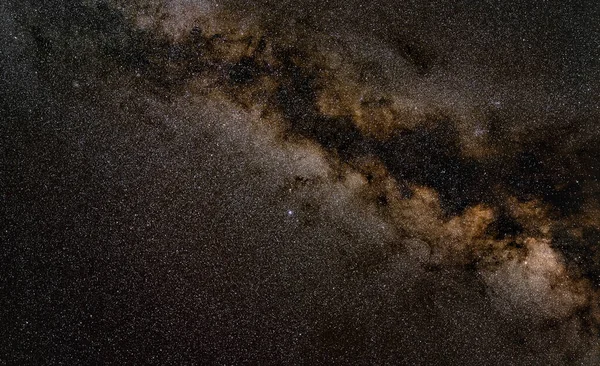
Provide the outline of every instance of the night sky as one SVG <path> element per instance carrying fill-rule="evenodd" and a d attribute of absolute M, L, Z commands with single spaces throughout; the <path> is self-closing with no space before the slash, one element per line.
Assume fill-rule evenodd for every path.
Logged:
<path fill-rule="evenodd" d="M 148 0 L 57 0 L 44 2 L 7 0 L 0 3 L 0 321 L 0 364 L 209 364 L 600 365 L 600 3 L 593 0 L 484 1 Z"/>

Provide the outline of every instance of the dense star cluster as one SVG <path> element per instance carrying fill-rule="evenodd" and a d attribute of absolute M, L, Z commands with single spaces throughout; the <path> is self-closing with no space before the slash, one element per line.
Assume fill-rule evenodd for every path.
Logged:
<path fill-rule="evenodd" d="M 0 362 L 10 364 L 101 363 L 200 364 L 504 364 L 596 365 L 600 363 L 600 41 L 600 7 L 592 2 L 398 1 L 334 1 L 72 0 L 44 3 L 10 1 L 0 7 L 0 68 L 2 240 L 2 312 L 5 325 Z"/>

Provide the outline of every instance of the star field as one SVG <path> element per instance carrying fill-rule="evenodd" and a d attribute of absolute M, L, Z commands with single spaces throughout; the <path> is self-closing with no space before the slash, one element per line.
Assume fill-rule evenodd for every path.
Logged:
<path fill-rule="evenodd" d="M 0 6 L 0 107 L 2 230 L 2 336 L 0 362 L 8 364 L 328 364 L 595 365 L 600 363 L 600 195 L 599 176 L 600 7 L 593 2 L 405 1 L 203 1 L 199 0 L 71 1 L 9 2 Z"/>

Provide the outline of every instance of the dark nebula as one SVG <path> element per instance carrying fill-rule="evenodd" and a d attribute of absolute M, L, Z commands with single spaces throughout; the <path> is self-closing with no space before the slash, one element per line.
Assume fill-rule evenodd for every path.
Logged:
<path fill-rule="evenodd" d="M 1 5 L 0 66 L 2 241 L 2 316 L 4 327 L 1 364 L 329 364 L 600 365 L 600 36 L 600 6 L 594 2 L 524 1 L 343 1 L 70 0 L 45 2 L 13 1 Z"/>

